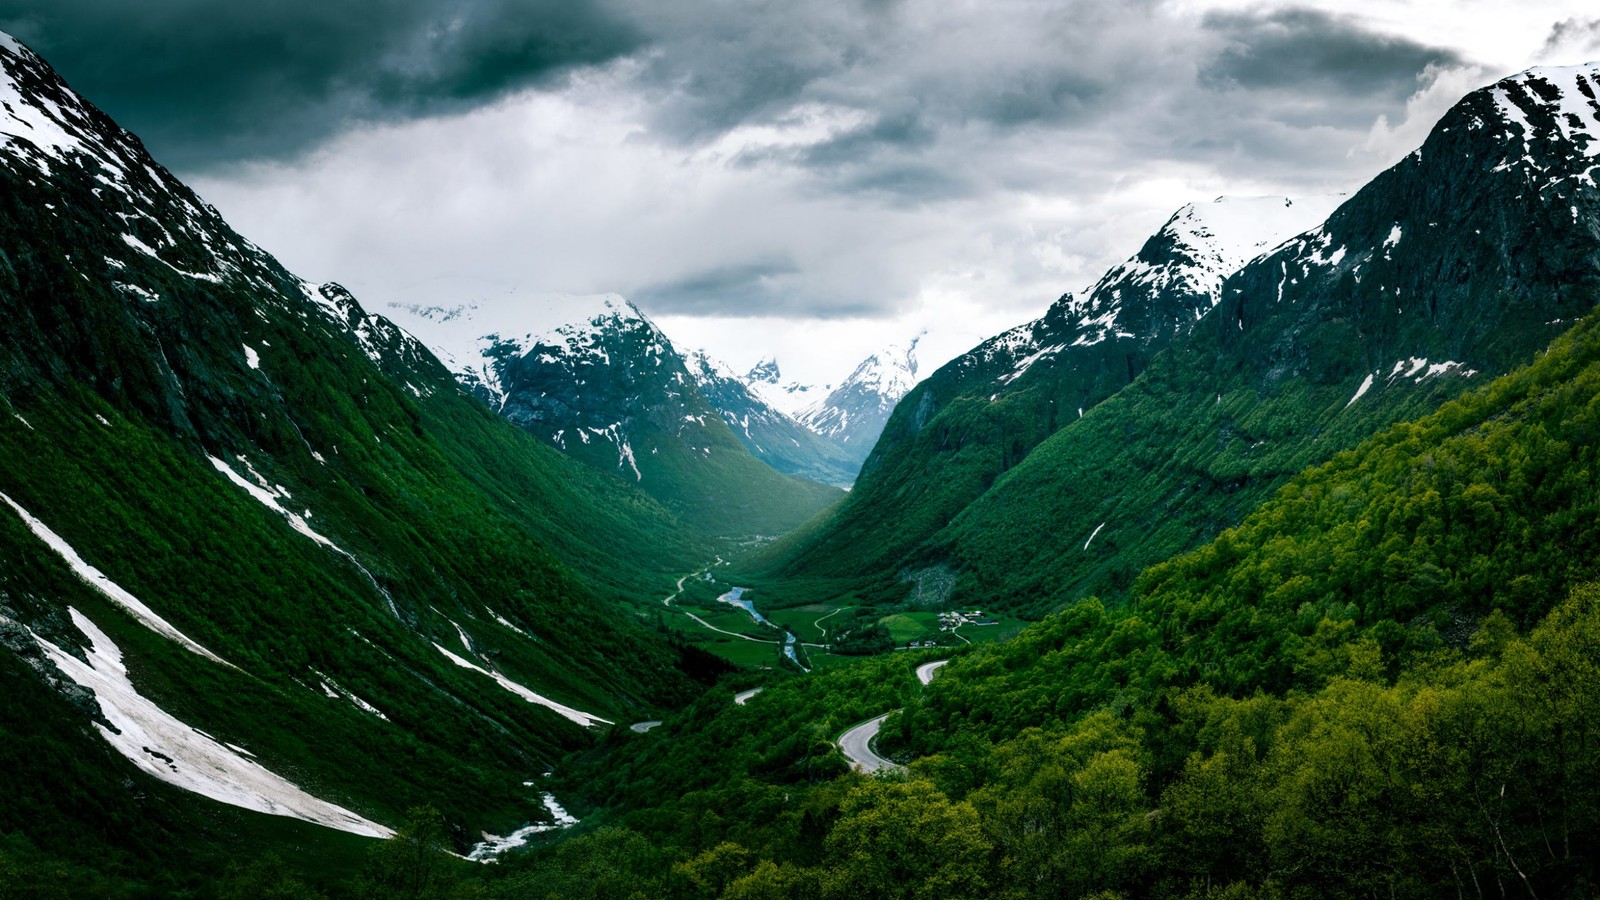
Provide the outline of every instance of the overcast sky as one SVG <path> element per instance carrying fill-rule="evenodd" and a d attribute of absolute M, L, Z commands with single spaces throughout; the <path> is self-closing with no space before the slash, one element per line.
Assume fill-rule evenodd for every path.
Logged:
<path fill-rule="evenodd" d="M 1039 315 L 1060 293 L 1079 290 L 1133 251 L 1182 203 L 1218 196 L 1350 192 L 1417 145 L 1440 114 L 1469 90 L 1534 64 L 1570 64 L 1600 57 L 1600 15 L 1588 1 L 1350 0 L 1288 4 L 1143 0 L 829 0 L 702 0 L 293 0 L 232 4 L 194 0 L 0 0 L 0 27 L 29 43 L 248 235 L 306 278 L 344 282 L 370 310 L 395 302 L 527 304 L 534 320 L 552 292 L 628 295 L 684 347 L 704 346 L 741 369 L 770 354 L 795 378 L 833 382 L 875 347 L 928 331 L 920 349 L 926 371 L 997 331 Z"/>

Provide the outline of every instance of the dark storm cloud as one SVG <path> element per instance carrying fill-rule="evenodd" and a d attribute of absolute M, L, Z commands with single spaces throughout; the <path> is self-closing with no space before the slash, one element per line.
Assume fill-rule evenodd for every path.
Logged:
<path fill-rule="evenodd" d="M 1370 95 L 1404 99 L 1417 89 L 1418 75 L 1431 66 L 1459 65 L 1462 61 L 1455 52 L 1368 30 L 1352 19 L 1305 7 L 1244 12 L 1215 12 L 1204 17 L 1203 28 L 1226 39 L 1226 48 L 1200 70 L 1201 83 L 1221 88 L 1234 87 L 1250 90 L 1319 91 L 1343 95 Z"/>
<path fill-rule="evenodd" d="M 802 290 L 802 274 L 795 263 L 734 264 L 639 288 L 629 293 L 636 302 L 657 315 L 732 315 L 745 314 L 782 315 L 785 311 L 814 315 L 821 311 L 826 315 L 859 315 L 868 308 L 855 299 L 826 297 L 827 291 Z"/>
<path fill-rule="evenodd" d="M 1574 18 L 1554 23 L 1542 49 L 1543 54 L 1562 53 L 1590 54 L 1600 49 L 1600 18 L 1586 20 Z"/>
<path fill-rule="evenodd" d="M 355 123 L 388 120 L 468 108 L 583 65 L 608 60 L 638 48 L 642 38 L 633 28 L 594 3 L 577 0 L 275 0 L 259 3 L 217 3 L 207 0 L 52 0 L 45 9 L 33 0 L 0 0 L 0 28 L 16 35 L 44 55 L 73 86 L 141 136 L 167 164 L 189 168 L 241 159 L 286 158 Z"/>

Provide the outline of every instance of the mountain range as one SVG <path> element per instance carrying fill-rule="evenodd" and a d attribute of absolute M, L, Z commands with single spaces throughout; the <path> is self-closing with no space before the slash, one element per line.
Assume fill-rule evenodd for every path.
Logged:
<path fill-rule="evenodd" d="M 141 143 L 76 94 L 37 56 L 10 38 L 1 43 L 0 302 L 8 324 L 0 335 L 0 626 L 5 642 L 7 785 L 14 785 L 0 831 L 29 834 L 73 859 L 98 861 L 111 873 L 128 859 L 184 859 L 199 867 L 216 849 L 302 839 L 315 821 L 360 834 L 387 834 L 418 803 L 446 808 L 468 835 L 549 817 L 537 794 L 522 787 L 600 724 L 680 702 L 695 690 L 682 653 L 651 635 L 618 601 L 669 589 L 668 573 L 700 564 L 711 544 L 638 489 L 589 469 L 507 424 L 463 390 L 425 348 L 334 284 L 309 285 L 231 229 L 216 212 L 147 155 Z M 197 822 L 208 822 L 204 848 L 185 838 Z"/>
<path fill-rule="evenodd" d="M 824 491 L 810 493 L 747 464 L 746 454 L 789 476 L 848 489 L 894 405 L 915 382 L 915 364 L 908 349 L 893 347 L 867 358 L 831 393 L 793 383 L 779 387 L 777 362 L 766 360 L 743 378 L 703 350 L 682 351 L 631 302 L 613 295 L 593 298 L 563 297 L 550 309 L 464 304 L 448 308 L 391 304 L 389 314 L 438 353 L 468 390 L 523 428 L 597 467 L 631 474 L 644 489 L 695 522 L 736 532 L 774 534 L 792 528 L 832 497 Z M 714 410 L 746 452 L 734 450 L 722 428 L 704 420 Z M 557 324 L 532 327 L 541 318 Z"/>
<path fill-rule="evenodd" d="M 559 321 L 538 323 L 465 305 L 374 314 L 338 283 L 309 284 L 244 237 L 20 42 L 0 44 L 0 687 L 1 891 L 63 896 L 634 896 L 693 897 L 1584 895 L 1600 877 L 1600 599 L 1596 539 L 1600 388 L 1600 66 L 1531 70 L 1467 95 L 1416 150 L 1347 198 L 1226 198 L 1188 205 L 1097 283 L 916 381 L 915 345 L 878 352 L 832 389 L 787 389 L 773 361 L 741 377 L 703 352 L 683 352 L 623 297 L 568 298 Z M 857 632 L 895 634 L 964 609 L 937 649 L 837 654 Z M 840 733 L 866 722 L 895 775 L 855 774 Z M 980 609 L 1036 620 L 1010 640 L 973 645 L 963 632 L 1000 626 Z"/>

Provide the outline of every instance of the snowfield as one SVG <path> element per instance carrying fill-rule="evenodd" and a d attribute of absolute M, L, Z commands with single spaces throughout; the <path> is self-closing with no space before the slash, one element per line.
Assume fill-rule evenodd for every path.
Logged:
<path fill-rule="evenodd" d="M 140 694 L 129 680 L 119 647 L 76 608 L 68 608 L 73 623 L 90 641 L 87 664 L 35 634 L 35 641 L 71 680 L 94 691 L 103 715 L 120 734 L 96 724 L 106 741 L 143 771 L 163 781 L 224 803 L 269 814 L 294 818 L 351 833 L 378 838 L 391 836 L 394 831 L 343 808 L 319 799 L 236 750 L 192 728 Z"/>

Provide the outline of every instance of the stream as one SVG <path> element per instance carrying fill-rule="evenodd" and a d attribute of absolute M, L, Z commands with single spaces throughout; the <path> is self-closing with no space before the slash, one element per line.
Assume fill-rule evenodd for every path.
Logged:
<path fill-rule="evenodd" d="M 743 593 L 748 589 L 741 587 L 736 587 L 717 598 L 719 602 L 726 603 L 744 609 L 756 623 L 775 628 L 778 627 L 759 613 L 754 606 L 753 602 L 742 598 Z"/>

